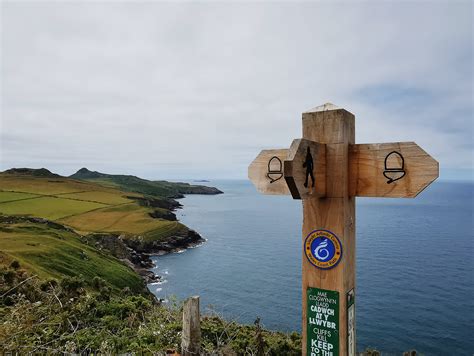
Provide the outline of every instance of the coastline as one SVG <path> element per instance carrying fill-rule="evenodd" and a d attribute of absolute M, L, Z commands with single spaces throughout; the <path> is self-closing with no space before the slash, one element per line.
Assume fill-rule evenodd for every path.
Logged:
<path fill-rule="evenodd" d="M 168 282 L 166 278 L 166 273 L 156 273 L 152 270 L 157 270 L 160 266 L 151 258 L 153 257 L 158 258 L 165 255 L 172 254 L 178 254 L 186 252 L 188 249 L 192 249 L 197 248 L 203 245 L 208 240 L 201 237 L 200 242 L 190 243 L 188 245 L 179 247 L 174 249 L 165 251 L 163 250 L 153 253 L 146 254 L 148 267 L 144 268 L 134 268 L 136 272 L 140 275 L 145 282 L 150 293 L 160 302 L 166 302 L 166 299 L 161 298 L 155 295 L 156 291 L 161 291 L 161 288 L 152 290 L 149 286 L 154 286 L 163 284 Z"/>
<path fill-rule="evenodd" d="M 194 230 L 188 228 L 188 239 L 175 239 L 163 242 L 157 246 L 155 245 L 152 249 L 147 252 L 142 254 L 143 262 L 146 266 L 145 268 L 134 268 L 137 273 L 142 277 L 147 285 L 148 290 L 161 302 L 164 302 L 165 300 L 156 296 L 154 292 L 148 287 L 162 284 L 167 282 L 163 274 L 158 274 L 152 271 L 158 268 L 157 264 L 152 259 L 152 257 L 157 257 L 177 253 L 175 254 L 183 253 L 187 250 L 197 248 L 203 245 L 207 240 Z M 179 204 L 178 209 L 182 209 L 183 205 Z"/>
<path fill-rule="evenodd" d="M 135 271 L 137 275 L 141 277 L 148 291 L 158 300 L 148 286 L 153 283 L 162 283 L 164 276 L 152 272 L 156 265 L 151 258 L 173 253 L 182 253 L 188 249 L 200 246 L 207 241 L 199 233 L 178 221 L 176 211 L 184 206 L 178 201 L 189 195 L 217 195 L 225 193 L 215 187 L 211 187 L 203 185 L 192 185 L 188 183 L 178 182 L 180 186 L 180 193 L 165 197 L 159 197 L 147 195 L 141 196 L 127 195 L 126 197 L 135 201 L 140 205 L 151 209 L 148 214 L 151 218 L 176 222 L 180 224 L 181 228 L 170 235 L 159 238 L 149 238 L 145 235 L 132 235 L 116 233 L 91 233 L 84 236 L 87 243 L 93 245 L 100 250 L 104 249 Z"/>

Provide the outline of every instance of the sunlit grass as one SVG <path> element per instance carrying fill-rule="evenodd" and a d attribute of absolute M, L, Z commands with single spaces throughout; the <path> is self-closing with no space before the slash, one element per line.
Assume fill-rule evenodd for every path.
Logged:
<path fill-rule="evenodd" d="M 84 201 L 65 199 L 54 197 L 42 197 L 34 199 L 21 200 L 0 204 L 0 213 L 8 215 L 27 215 L 54 220 L 64 217 L 85 212 L 107 206 L 104 204 Z"/>
<path fill-rule="evenodd" d="M 61 278 L 65 276 L 77 276 L 81 275 L 87 280 L 92 280 L 93 277 L 98 276 L 109 282 L 115 288 L 120 289 L 127 286 L 137 291 L 141 290 L 142 282 L 139 276 L 135 274 L 133 270 L 123 264 L 117 259 L 106 253 L 101 253 L 94 248 L 83 243 L 80 237 L 71 232 L 50 228 L 44 224 L 30 223 L 24 223 L 10 225 L 0 224 L 0 254 L 6 261 L 18 260 L 22 267 L 37 275 L 41 278 Z"/>
<path fill-rule="evenodd" d="M 38 195 L 27 193 L 12 192 L 6 191 L 0 191 L 0 203 L 1 203 L 23 199 L 27 199 L 31 198 L 38 197 Z"/>

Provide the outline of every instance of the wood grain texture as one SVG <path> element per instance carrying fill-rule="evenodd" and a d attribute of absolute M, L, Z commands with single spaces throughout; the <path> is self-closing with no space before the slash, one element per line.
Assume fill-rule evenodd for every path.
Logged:
<path fill-rule="evenodd" d="M 201 338 L 200 317 L 200 309 L 199 296 L 193 296 L 186 300 L 183 307 L 183 318 L 182 341 L 181 345 L 182 351 L 182 355 L 185 356 L 199 355 L 200 353 Z"/>
<path fill-rule="evenodd" d="M 302 314 L 303 356 L 308 356 L 306 348 L 307 338 L 307 331 L 306 327 L 307 313 L 306 288 L 313 287 L 337 291 L 340 295 L 339 306 L 339 345 L 340 355 L 347 355 L 347 320 L 346 293 L 355 287 L 355 198 L 350 197 L 348 188 L 349 166 L 349 145 L 354 144 L 355 136 L 355 116 L 343 109 L 315 111 L 303 114 L 303 138 L 326 144 L 326 198 L 311 198 L 303 200 L 302 263 L 302 285 L 303 293 Z M 317 229 L 326 229 L 337 235 L 343 247 L 343 257 L 337 266 L 328 270 L 322 270 L 315 267 L 308 261 L 304 252 L 304 243 L 308 234 Z"/>
<path fill-rule="evenodd" d="M 274 195 L 290 195 L 290 192 L 284 178 L 284 162 L 287 158 L 289 150 L 287 149 L 273 149 L 269 150 L 262 150 L 250 165 L 248 169 L 248 177 L 260 193 Z M 273 160 L 270 165 L 270 170 L 273 171 L 269 173 L 269 163 L 272 157 L 278 157 L 281 162 L 281 167 L 278 166 L 278 160 Z M 280 168 L 281 168 L 281 173 L 275 172 Z M 278 180 L 272 182 L 272 181 L 278 178 Z"/>
<path fill-rule="evenodd" d="M 351 196 L 412 198 L 416 196 L 439 176 L 439 163 L 429 155 L 414 142 L 396 142 L 397 143 L 362 144 L 350 145 L 349 150 L 350 181 L 349 179 L 350 194 Z M 385 164 L 385 157 L 389 154 L 395 151 L 399 153 L 403 156 L 405 176 L 400 173 L 387 171 L 387 176 L 397 178 L 402 176 L 400 179 L 388 184 L 388 178 L 384 176 Z M 394 167 L 401 166 L 402 162 L 398 155 L 391 155 L 386 163 L 389 168 Z"/>
<path fill-rule="evenodd" d="M 290 147 L 287 160 L 284 163 L 284 175 L 289 189 L 294 199 L 305 199 L 311 197 L 321 197 L 326 195 L 326 149 L 325 145 L 304 139 L 295 139 Z M 306 160 L 308 148 L 311 154 L 313 163 L 313 170 L 314 184 L 311 176 L 307 177 L 307 170 L 304 164 Z"/>

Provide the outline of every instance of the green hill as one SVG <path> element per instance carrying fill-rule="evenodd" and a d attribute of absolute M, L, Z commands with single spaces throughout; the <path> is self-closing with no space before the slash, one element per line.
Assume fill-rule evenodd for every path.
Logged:
<path fill-rule="evenodd" d="M 124 190 L 139 193 L 156 197 L 177 198 L 182 198 L 186 194 L 220 194 L 223 192 L 216 188 L 197 185 L 191 185 L 187 183 L 179 183 L 163 181 L 152 181 L 129 175 L 114 175 L 102 173 L 95 171 L 91 171 L 86 168 L 82 168 L 68 178 L 84 180 L 97 183 L 105 186 L 114 187 Z"/>
<path fill-rule="evenodd" d="M 60 175 L 53 173 L 47 169 L 43 168 L 38 169 L 26 168 L 11 168 L 13 169 L 6 170 L 4 173 L 8 174 L 21 175 L 39 177 L 48 177 L 52 178 L 61 177 Z"/>
<path fill-rule="evenodd" d="M 168 211 L 180 204 L 156 194 L 154 198 L 147 197 L 142 194 L 132 192 L 133 187 L 121 190 L 116 187 L 106 186 L 93 181 L 84 181 L 58 176 L 45 176 L 18 174 L 16 170 L 11 170 L 0 174 L 0 213 L 6 215 L 17 215 L 39 217 L 64 224 L 83 234 L 95 232 L 123 234 L 131 238 L 138 235 L 153 235 L 157 240 L 166 238 L 188 230 L 185 226 L 176 221 L 154 218 L 156 210 L 163 210 Z"/>
<path fill-rule="evenodd" d="M 0 264 L 7 266 L 17 260 L 23 268 L 36 275 L 41 279 L 52 279 L 60 280 L 65 277 L 75 277 L 80 276 L 87 281 L 92 281 L 94 277 L 99 277 L 106 281 L 116 293 L 127 287 L 135 293 L 144 293 L 146 289 L 144 282 L 131 268 L 125 265 L 119 260 L 107 253 L 98 250 L 92 246 L 85 244 L 82 237 L 73 231 L 58 224 L 52 224 L 45 220 L 4 216 L 0 216 Z"/>
<path fill-rule="evenodd" d="M 170 197 L 181 195 L 187 189 L 195 193 L 204 188 L 207 194 L 218 192 L 213 188 L 166 182 L 154 182 L 132 176 L 103 174 L 82 169 L 71 177 L 63 177 L 44 169 L 21 168 L 8 170 L 0 174 L 0 248 L 3 264 L 16 259 L 26 269 L 45 278 L 60 278 L 66 276 L 83 275 L 86 279 L 99 275 L 117 290 L 127 286 L 136 291 L 144 286 L 136 272 L 113 257 L 103 253 L 99 249 L 114 251 L 130 248 L 138 253 L 170 250 L 201 241 L 201 237 L 178 221 L 172 210 L 180 205 Z M 109 236 L 109 239 L 96 238 L 94 248 L 84 243 L 86 235 Z M 140 258 L 134 258 L 134 264 L 141 263 Z M 110 247 L 111 239 L 118 241 Z M 101 246 L 106 241 L 109 246 Z"/>

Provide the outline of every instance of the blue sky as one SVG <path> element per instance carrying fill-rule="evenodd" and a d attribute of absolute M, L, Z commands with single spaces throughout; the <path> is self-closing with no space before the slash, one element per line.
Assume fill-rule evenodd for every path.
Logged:
<path fill-rule="evenodd" d="M 0 170 L 15 167 L 46 167 L 61 174 L 70 174 L 81 167 L 112 173 L 126 173 L 151 178 L 246 178 L 248 165 L 261 149 L 286 147 L 301 134 L 301 112 L 327 102 L 332 102 L 356 114 L 356 138 L 358 143 L 415 141 L 440 162 L 442 179 L 473 180 L 473 55 L 472 2 L 323 2 L 253 3 L 75 2 L 5 2 L 1 3 L 1 121 Z"/>

